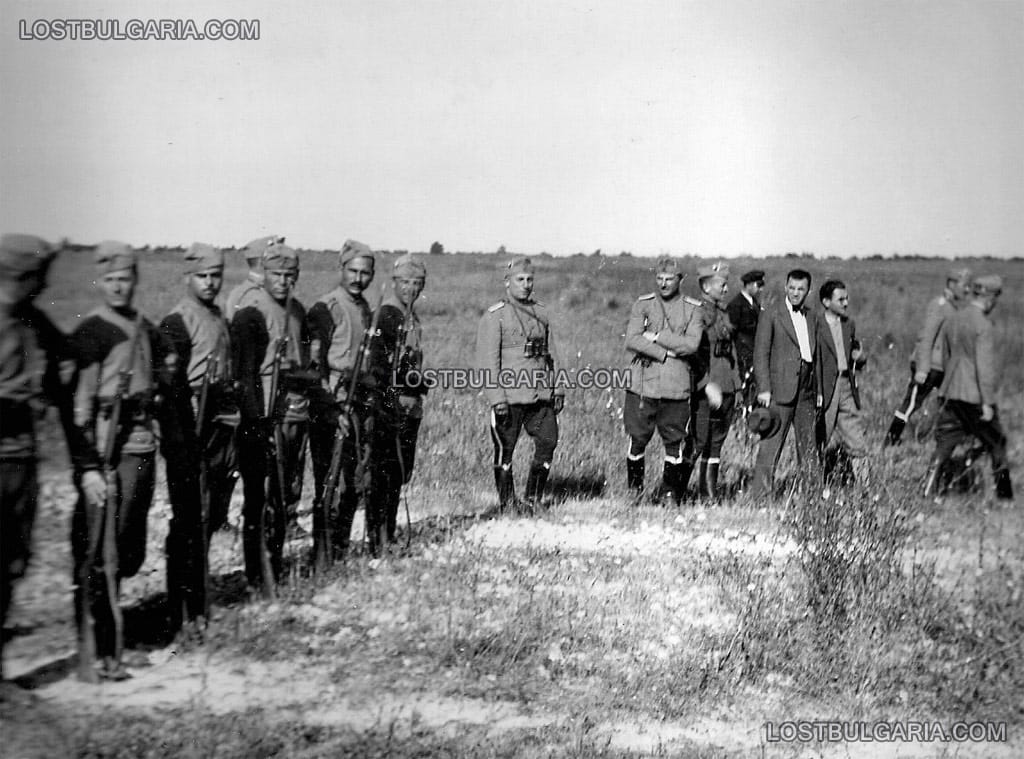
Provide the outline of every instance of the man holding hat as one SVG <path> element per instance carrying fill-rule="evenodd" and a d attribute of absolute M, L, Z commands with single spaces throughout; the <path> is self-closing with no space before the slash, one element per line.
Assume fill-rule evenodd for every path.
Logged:
<path fill-rule="evenodd" d="M 209 602 L 206 596 L 208 543 L 211 535 L 226 523 L 231 495 L 237 475 L 236 466 L 235 432 L 239 419 L 235 397 L 228 325 L 216 301 L 223 282 L 224 256 L 221 249 L 204 243 L 193 243 L 184 255 L 186 293 L 160 324 L 160 330 L 179 356 L 178 370 L 173 379 L 173 394 L 160 421 L 172 514 L 167 541 L 167 583 L 171 630 L 178 630 L 186 619 L 194 628 L 189 632 L 201 638 Z M 200 483 L 200 467 L 205 467 L 205 482 Z M 206 523 L 201 503 L 206 498 Z M 168 426 L 178 434 L 169 437 Z"/>
<path fill-rule="evenodd" d="M 756 496 L 770 496 L 772 491 L 775 469 L 790 427 L 794 427 L 798 464 L 804 475 L 817 483 L 817 453 L 815 434 L 817 409 L 820 404 L 815 372 L 816 346 L 816 314 L 805 306 L 812 276 L 801 268 L 787 273 L 785 297 L 764 313 L 759 320 L 755 341 L 754 362 L 759 404 L 773 409 L 778 415 L 781 423 L 776 433 L 761 438 L 755 463 L 752 493 Z"/>
<path fill-rule="evenodd" d="M 940 335 L 943 325 L 957 310 L 964 299 L 971 293 L 971 271 L 965 268 L 952 270 L 947 277 L 944 293 L 929 302 L 924 322 L 918 336 L 910 366 L 911 376 L 904 399 L 896 411 L 883 445 L 898 445 L 904 429 L 911 415 L 921 407 L 931 392 L 942 384 L 944 373 L 944 359 Z"/>
<path fill-rule="evenodd" d="M 363 294 L 374 278 L 375 258 L 368 245 L 354 240 L 346 240 L 339 255 L 340 283 L 311 306 L 309 314 L 312 361 L 320 380 L 311 435 L 311 447 L 315 488 L 313 538 L 315 559 L 320 566 L 345 557 L 349 547 L 352 524 L 360 502 L 364 503 L 371 551 L 379 551 L 383 520 L 372 493 L 372 474 L 375 426 L 380 413 L 386 372 L 377 365 L 381 347 L 370 344 L 375 336 L 369 334 L 373 314 Z M 324 493 L 335 444 L 341 437 L 342 441 L 338 503 L 324 503 Z M 343 413 L 344 407 L 350 407 L 350 417 Z"/>
<path fill-rule="evenodd" d="M 729 266 L 720 262 L 698 268 L 699 283 L 703 294 L 701 312 L 704 318 L 704 334 L 699 352 L 699 366 L 706 374 L 696 382 L 697 392 L 694 398 L 694 448 L 699 460 L 699 492 L 702 497 L 717 498 L 721 451 L 731 424 L 739 382 L 734 345 L 735 331 L 724 304 L 728 288 Z"/>
<path fill-rule="evenodd" d="M 406 254 L 395 261 L 392 272 L 392 285 L 380 307 L 379 328 L 382 346 L 391 370 L 384 422 L 381 436 L 380 457 L 374 470 L 376 500 L 384 512 L 387 541 L 392 544 L 396 538 L 397 518 L 401 489 L 411 478 L 419 429 L 423 414 L 423 397 L 428 390 L 422 380 L 423 359 L 421 323 L 413 307 L 425 286 L 426 268 L 418 255 Z"/>
<path fill-rule="evenodd" d="M 490 427 L 494 450 L 493 470 L 500 508 L 504 510 L 518 506 L 533 509 L 540 504 L 558 440 L 557 416 L 564 408 L 564 389 L 554 382 L 558 354 L 548 309 L 532 297 L 534 286 L 534 267 L 529 257 L 517 256 L 507 263 L 504 270 L 505 298 L 488 308 L 479 322 L 476 346 L 477 363 L 487 381 L 486 396 L 491 407 Z M 518 502 L 515 495 L 512 467 L 513 454 L 520 432 L 523 428 L 536 441 L 525 489 L 525 503 Z"/>
<path fill-rule="evenodd" d="M 702 303 L 681 294 L 680 287 L 683 276 L 677 262 L 671 258 L 662 258 L 657 262 L 656 275 L 657 291 L 641 295 L 632 307 L 625 337 L 625 347 L 630 356 L 630 387 L 626 392 L 623 417 L 625 430 L 630 439 L 626 463 L 628 490 L 638 499 L 643 494 L 645 471 L 645 450 L 656 428 L 666 449 L 661 489 L 678 505 L 684 494 L 694 464 L 683 452 L 691 414 L 691 397 L 697 381 L 705 372 L 692 363 L 701 344 L 704 322 Z"/>
<path fill-rule="evenodd" d="M 754 343 L 758 321 L 762 309 L 759 296 L 765 282 L 765 273 L 761 270 L 750 270 L 741 277 L 742 287 L 740 291 L 729 303 L 727 309 L 730 321 L 735 331 L 735 349 L 740 379 L 744 390 L 743 404 L 747 409 L 755 404 L 757 394 L 753 368 L 753 359 Z"/>
<path fill-rule="evenodd" d="M 968 435 L 973 435 L 990 454 L 997 498 L 1009 501 L 1013 496 L 1006 450 L 1007 441 L 999 420 L 996 402 L 999 374 L 994 326 L 989 316 L 995 306 L 1002 289 L 1002 279 L 995 274 L 974 279 L 970 300 L 954 312 L 944 323 L 941 337 L 943 352 L 946 357 L 944 378 L 938 392 L 944 401 L 936 426 L 936 449 L 929 467 L 924 492 L 925 496 L 942 495 L 944 469 L 954 450 Z"/>
<path fill-rule="evenodd" d="M 239 460 L 245 498 L 243 544 L 247 577 L 251 585 L 271 597 L 282 568 L 282 552 L 289 513 L 293 512 L 301 494 L 303 451 L 309 418 L 309 389 L 304 372 L 308 364 L 309 349 L 304 308 L 292 295 L 300 272 L 297 251 L 279 242 L 263 248 L 263 285 L 237 308 L 231 322 L 230 335 L 240 393 L 241 424 L 238 431 Z"/>
<path fill-rule="evenodd" d="M 48 271 L 57 249 L 38 237 L 21 234 L 4 234 L 0 239 L 0 631 L 10 607 L 14 582 L 24 575 L 30 557 L 31 537 L 38 495 L 35 421 L 48 403 L 57 405 L 72 449 L 76 440 L 72 419 L 70 395 L 63 381 L 73 370 L 70 348 L 63 334 L 33 302 L 45 287 Z M 2 676 L 3 636 L 0 634 L 0 680 Z"/>
<path fill-rule="evenodd" d="M 178 357 L 153 324 L 132 305 L 139 275 L 135 252 L 124 242 L 104 241 L 95 249 L 96 281 L 103 303 L 84 318 L 70 337 L 77 364 L 77 382 L 74 398 L 74 423 L 86 444 L 73 458 L 79 495 L 72 521 L 72 549 L 76 578 L 87 577 L 86 584 L 76 583 L 76 615 L 81 626 L 81 594 L 86 594 L 94 623 L 95 648 L 102 661 L 100 677 L 119 680 L 127 676 L 119 657 L 114 607 L 120 579 L 135 575 L 145 559 L 147 518 L 154 490 L 156 441 L 153 404 L 157 393 L 167 391 Z M 111 507 L 115 507 L 117 567 L 103 566 L 107 553 L 91 545 L 91 526 Z M 112 599 L 104 578 L 116 573 L 117 580 Z M 111 430 L 111 419 L 118 409 L 118 428 Z M 108 436 L 115 436 L 112 446 L 108 446 Z M 103 460 L 112 449 L 111 461 Z"/>
<path fill-rule="evenodd" d="M 261 289 L 263 281 L 263 273 L 262 262 L 264 250 L 269 246 L 285 244 L 285 237 L 273 235 L 257 238 L 246 244 L 241 250 L 248 267 L 247 278 L 234 287 L 227 296 L 225 307 L 225 314 L 228 319 L 232 318 L 240 306 L 244 306 L 249 296 L 253 296 Z"/>

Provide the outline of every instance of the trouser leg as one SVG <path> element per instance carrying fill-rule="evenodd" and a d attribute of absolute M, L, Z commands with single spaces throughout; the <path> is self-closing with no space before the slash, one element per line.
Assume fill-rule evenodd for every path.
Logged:
<path fill-rule="evenodd" d="M 515 503 L 514 485 L 512 471 L 512 462 L 514 451 L 523 423 L 523 406 L 512 405 L 504 416 L 497 416 L 492 409 L 490 417 L 490 429 L 494 450 L 493 464 L 496 490 L 498 494 L 499 507 L 503 510 L 513 507 Z"/>
<path fill-rule="evenodd" d="M 534 441 L 534 454 L 529 470 L 525 492 L 526 499 L 532 503 L 539 504 L 547 481 L 554 453 L 558 443 L 558 429 L 557 416 L 551 403 L 546 402 L 531 405 L 524 411 L 524 428 Z"/>
<path fill-rule="evenodd" d="M 795 407 L 790 405 L 782 405 L 774 404 L 773 407 L 778 414 L 781 422 L 774 434 L 762 438 L 759 444 L 755 462 L 751 492 L 756 497 L 767 497 L 771 496 L 774 484 L 774 473 L 793 419 Z"/>
<path fill-rule="evenodd" d="M 0 461 L 0 679 L 2 679 L 3 651 L 3 628 L 11 605 L 14 582 L 23 576 L 27 568 L 31 546 L 31 536 L 38 494 L 38 485 L 35 459 L 28 458 L 23 460 Z"/>
<path fill-rule="evenodd" d="M 655 421 L 658 401 L 642 401 L 638 395 L 627 391 L 625 395 L 623 417 L 625 430 L 629 438 L 629 442 L 626 460 L 627 488 L 634 497 L 638 497 L 643 493 L 645 474 L 645 450 L 655 430 Z"/>

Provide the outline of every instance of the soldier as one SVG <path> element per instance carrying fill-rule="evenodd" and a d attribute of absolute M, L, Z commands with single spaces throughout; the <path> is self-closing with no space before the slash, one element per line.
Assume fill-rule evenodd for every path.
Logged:
<path fill-rule="evenodd" d="M 172 413 L 161 415 L 168 486 L 172 512 L 167 541 L 167 583 L 171 630 L 177 631 L 186 619 L 190 624 L 189 633 L 201 640 L 209 605 L 207 560 L 210 535 L 225 524 L 236 475 L 235 431 L 240 420 L 234 394 L 228 325 L 216 301 L 223 282 L 224 256 L 220 248 L 195 242 L 184 255 L 186 293 L 160 324 L 160 330 L 179 357 L 178 370 L 173 380 L 173 394 L 166 407 Z M 175 425 L 186 445 L 168 445 L 167 425 Z"/>
<path fill-rule="evenodd" d="M 0 239 L 0 631 L 6 619 L 11 602 L 14 581 L 24 576 L 30 556 L 31 537 L 38 495 L 36 421 L 48 402 L 57 405 L 72 450 L 75 442 L 70 395 L 63 381 L 72 369 L 70 350 L 64 335 L 33 302 L 45 287 L 48 271 L 57 249 L 38 237 L 20 234 L 4 234 Z M 3 637 L 0 633 L 0 677 L 2 681 Z"/>
<path fill-rule="evenodd" d="M 759 403 L 777 411 L 781 423 L 775 432 L 761 437 L 755 463 L 753 493 L 759 496 L 771 495 L 775 469 L 790 426 L 794 426 L 798 464 L 806 475 L 817 473 L 817 452 L 815 437 L 817 409 L 820 404 L 814 367 L 816 343 L 816 315 L 804 306 L 811 282 L 811 274 L 796 268 L 786 275 L 786 297 L 764 313 L 759 319 L 755 343 L 754 361 Z"/>
<path fill-rule="evenodd" d="M 286 237 L 280 236 L 267 236 L 252 240 L 241 249 L 248 267 L 247 278 L 234 287 L 227 296 L 224 313 L 228 320 L 232 319 L 239 307 L 247 305 L 247 299 L 259 292 L 263 283 L 263 275 L 262 262 L 264 250 L 273 245 L 283 245 Z"/>
<path fill-rule="evenodd" d="M 354 517 L 361 500 L 365 506 L 371 551 L 378 551 L 382 520 L 379 511 L 371 501 L 371 457 L 374 446 L 375 424 L 381 409 L 383 373 L 375 370 L 370 352 L 371 309 L 363 294 L 374 278 L 375 262 L 372 250 L 361 242 L 346 240 L 339 257 L 340 284 L 313 304 L 309 313 L 312 362 L 317 369 L 321 385 L 315 406 L 311 437 L 315 494 L 313 536 L 314 554 L 318 567 L 324 567 L 347 554 Z M 337 483 L 330 486 L 341 495 L 333 497 L 334 503 L 326 503 L 327 480 L 334 455 L 338 456 Z M 337 443 L 343 447 L 335 455 Z"/>
<path fill-rule="evenodd" d="M 81 322 L 70 337 L 79 370 L 74 398 L 74 422 L 86 444 L 75 458 L 75 481 L 79 494 L 72 522 L 72 546 L 76 584 L 76 616 L 81 630 L 92 619 L 96 654 L 103 659 L 99 677 L 120 680 L 129 676 L 121 661 L 120 611 L 117 607 L 119 581 L 136 574 L 145 559 L 147 518 L 154 490 L 156 440 L 154 424 L 154 400 L 158 390 L 166 390 L 178 359 L 154 325 L 134 308 L 133 299 L 138 280 L 137 257 L 127 244 L 106 240 L 96 248 L 97 283 L 104 302 Z M 97 542 L 110 524 L 103 516 L 114 508 L 113 523 L 116 551 L 101 550 Z M 82 671 L 81 676 L 91 680 L 96 675 Z M 111 428 L 116 414 L 118 426 Z"/>
<path fill-rule="evenodd" d="M 989 317 L 1002 290 L 1002 279 L 995 275 L 978 277 L 973 283 L 971 299 L 948 318 L 943 327 L 941 339 L 945 361 L 945 373 L 939 393 L 944 400 L 936 426 L 936 449 L 929 467 L 924 490 L 924 496 L 941 495 L 944 470 L 956 447 L 968 435 L 974 435 L 990 454 L 997 498 L 1011 500 L 1013 496 L 1006 450 L 1007 441 L 999 420 L 996 399 L 999 375 L 993 323 Z"/>
<path fill-rule="evenodd" d="M 735 330 L 735 349 L 743 396 L 744 409 L 749 410 L 756 402 L 757 389 L 753 366 L 754 343 L 758 321 L 762 308 L 759 295 L 765 284 L 765 273 L 759 269 L 746 272 L 741 278 L 742 288 L 728 305 L 727 310 L 730 321 Z"/>
<path fill-rule="evenodd" d="M 260 290 L 250 295 L 236 311 L 231 322 L 230 336 L 240 395 L 241 423 L 238 432 L 238 448 L 245 503 L 243 511 L 243 545 L 247 578 L 252 586 L 261 589 L 265 596 L 272 597 L 282 569 L 282 552 L 289 511 L 293 511 L 301 494 L 301 462 L 309 418 L 309 389 L 306 373 L 309 349 L 304 308 L 292 295 L 300 271 L 297 251 L 279 242 L 264 248 L 262 262 L 264 281 Z"/>
<path fill-rule="evenodd" d="M 528 257 L 516 257 L 507 264 L 504 276 L 506 297 L 486 310 L 479 323 L 476 347 L 478 365 L 487 381 L 486 396 L 491 407 L 490 427 L 494 450 L 493 468 L 500 509 L 504 510 L 515 507 L 532 509 L 540 505 L 558 439 L 558 417 L 564 406 L 564 388 L 555 386 L 556 344 L 547 308 L 532 298 L 534 286 L 534 266 Z M 526 483 L 525 502 L 516 501 L 512 463 L 514 450 L 522 428 L 534 439 L 535 448 Z"/>
<path fill-rule="evenodd" d="M 885 446 L 899 444 L 904 428 L 911 415 L 921 407 L 932 390 L 942 384 L 944 372 L 942 349 L 940 335 L 943 324 L 954 314 L 964 298 L 970 294 L 971 274 L 970 269 L 958 269 L 950 272 L 947 278 L 944 293 L 931 301 L 928 306 L 924 322 L 919 333 L 910 367 L 911 376 L 903 402 L 895 412 L 884 442 Z"/>
<path fill-rule="evenodd" d="M 827 481 L 832 465 L 832 455 L 826 455 L 833 432 L 838 433 L 843 451 L 853 461 L 855 473 L 862 475 L 868 452 L 864 431 L 860 396 L 857 381 L 857 372 L 867 362 L 856 336 L 855 321 L 848 316 L 848 289 L 841 280 L 827 280 L 819 290 L 819 297 L 824 309 L 824 317 L 818 320 L 817 347 L 818 392 L 822 395 L 819 406 L 823 412 L 818 424 L 819 447 L 826 462 L 825 475 Z"/>
<path fill-rule="evenodd" d="M 624 408 L 624 428 L 630 439 L 627 457 L 627 488 L 639 499 L 643 492 L 645 469 L 645 450 L 656 428 L 666 449 L 661 489 L 678 505 L 683 496 L 692 470 L 692 461 L 684 456 L 684 444 L 691 416 L 691 401 L 697 374 L 703 374 L 691 366 L 691 359 L 699 349 L 703 333 L 703 316 L 700 302 L 679 293 L 683 277 L 675 260 L 665 257 L 657 262 L 656 273 L 657 291 L 640 296 L 632 308 L 626 332 L 625 347 L 632 356 L 630 367 L 630 388 L 626 393 Z"/>
<path fill-rule="evenodd" d="M 388 363 L 392 368 L 388 421 L 384 427 L 389 428 L 382 438 L 381 455 L 374 470 L 379 479 L 374 489 L 386 515 L 386 535 L 389 543 L 395 542 L 399 501 L 402 486 L 408 483 L 412 475 L 418 433 L 423 415 L 423 397 L 427 389 L 420 378 L 423 367 L 422 326 L 413 306 L 425 286 L 426 268 L 418 257 L 408 254 L 395 261 L 392 273 L 393 286 L 380 306 L 379 329 L 384 350 L 389 358 Z"/>
<path fill-rule="evenodd" d="M 698 268 L 699 283 L 703 294 L 701 310 L 704 318 L 704 335 L 701 348 L 701 368 L 706 370 L 706 375 L 696 386 L 704 391 L 695 394 L 694 425 L 695 452 L 699 458 L 699 491 L 701 496 L 717 498 L 721 451 L 731 424 L 739 382 L 733 338 L 736 332 L 733 327 L 724 303 L 728 288 L 729 266 L 721 263 Z"/>

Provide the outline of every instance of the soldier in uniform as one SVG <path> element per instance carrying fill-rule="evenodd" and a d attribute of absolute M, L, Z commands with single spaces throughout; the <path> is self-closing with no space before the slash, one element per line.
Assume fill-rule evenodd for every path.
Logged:
<path fill-rule="evenodd" d="M 515 507 L 531 509 L 540 504 L 558 440 L 558 417 L 564 406 L 564 388 L 556 386 L 554 380 L 558 353 L 547 307 L 532 298 L 534 286 L 534 266 L 528 257 L 516 257 L 507 264 L 504 276 L 506 297 L 486 310 L 479 323 L 476 346 L 477 364 L 487 381 L 486 396 L 491 407 L 490 427 L 494 450 L 493 470 L 500 508 L 504 510 Z M 524 503 L 517 502 L 512 468 L 513 452 L 523 428 L 534 439 L 535 448 L 526 483 Z"/>
<path fill-rule="evenodd" d="M 843 452 L 853 461 L 855 474 L 860 474 L 868 454 L 861 411 L 861 403 L 857 380 L 857 371 L 867 362 L 856 336 L 855 321 L 848 316 L 848 289 L 841 280 L 827 280 L 819 290 L 819 297 L 824 309 L 824 317 L 818 320 L 817 349 L 818 392 L 821 396 L 820 407 L 823 412 L 818 423 L 819 448 L 826 463 L 825 474 L 827 480 L 831 472 L 834 458 L 827 449 L 834 431 L 839 436 Z"/>
<path fill-rule="evenodd" d="M 273 245 L 282 245 L 286 242 L 284 236 L 266 236 L 249 241 L 241 250 L 248 267 L 247 278 L 234 287 L 229 293 L 226 300 L 224 313 L 227 319 L 231 320 L 240 306 L 247 305 L 247 300 L 258 293 L 262 289 L 263 281 L 263 272 L 262 263 L 264 250 Z"/>
<path fill-rule="evenodd" d="M 377 499 L 386 513 L 386 539 L 392 544 L 396 538 L 397 517 L 402 485 L 409 483 L 412 474 L 418 434 L 423 415 L 423 397 L 427 390 L 421 379 L 423 365 L 422 326 L 413 306 L 425 286 L 426 269 L 419 257 L 407 253 L 394 263 L 392 274 L 393 285 L 380 306 L 379 329 L 383 349 L 392 368 L 388 404 L 390 411 L 383 436 L 379 459 L 374 470 L 378 480 L 374 487 Z"/>
<path fill-rule="evenodd" d="M 950 272 L 947 278 L 944 293 L 931 301 L 928 306 L 924 322 L 919 333 L 910 367 L 911 377 L 903 401 L 895 412 L 884 442 L 886 446 L 899 444 L 904 429 L 911 415 L 921 407 L 931 392 L 942 384 L 944 372 L 942 348 L 940 336 L 943 325 L 956 311 L 963 299 L 970 294 L 971 272 L 967 269 L 958 269 Z"/>
<path fill-rule="evenodd" d="M 670 258 L 658 260 L 656 271 L 657 291 L 640 296 L 632 308 L 626 332 L 625 347 L 630 356 L 630 389 L 626 392 L 624 408 L 624 428 L 630 439 L 627 457 L 627 488 L 638 498 L 643 493 L 645 470 L 645 450 L 656 428 L 666 449 L 661 488 L 678 504 L 682 500 L 692 469 L 692 461 L 684 455 L 684 441 L 687 436 L 691 415 L 691 401 L 697 373 L 691 363 L 701 344 L 704 324 L 701 303 L 679 293 L 683 277 L 676 261 Z"/>
<path fill-rule="evenodd" d="M 801 268 L 787 273 L 785 297 L 760 316 L 756 335 L 754 356 L 759 405 L 769 407 L 769 413 L 777 413 L 781 423 L 773 434 L 765 435 L 760 441 L 755 465 L 752 491 L 755 495 L 768 496 L 772 491 L 775 469 L 790 427 L 794 427 L 798 464 L 808 481 L 815 480 L 818 473 L 815 429 L 820 399 L 817 388 L 815 367 L 816 333 L 816 314 L 805 306 L 812 276 Z"/>
<path fill-rule="evenodd" d="M 1002 279 L 996 275 L 978 277 L 974 282 L 970 300 L 950 316 L 944 324 L 941 337 L 945 362 L 945 373 L 939 393 L 944 400 L 936 426 L 936 449 L 929 467 L 924 490 L 925 497 L 941 494 L 943 470 L 957 445 L 968 435 L 973 435 L 990 454 L 997 498 L 1011 500 L 1013 496 L 1006 450 L 1007 441 L 999 420 L 996 402 L 999 374 L 993 322 L 989 317 L 1002 290 Z"/>
<path fill-rule="evenodd" d="M 301 496 L 301 462 L 309 418 L 309 389 L 304 371 L 308 365 L 309 348 L 304 307 L 292 295 L 299 273 L 299 258 L 293 249 L 280 243 L 264 247 L 262 261 L 264 285 L 237 309 L 231 321 L 230 336 L 239 387 L 241 422 L 238 432 L 238 448 L 245 503 L 243 511 L 243 546 L 247 577 L 251 585 L 271 597 L 282 568 L 282 553 L 288 516 Z"/>
<path fill-rule="evenodd" d="M 721 451 L 731 424 L 739 384 L 734 346 L 735 332 L 724 303 L 728 288 L 729 267 L 722 262 L 698 268 L 699 283 L 702 291 L 702 312 L 704 319 L 704 336 L 701 347 L 699 365 L 707 374 L 697 382 L 697 391 L 694 398 L 694 448 L 699 460 L 699 492 L 702 497 L 717 498 Z"/>
<path fill-rule="evenodd" d="M 86 444 L 75 458 L 75 481 L 79 494 L 72 521 L 71 539 L 76 579 L 89 575 L 85 587 L 76 585 L 76 615 L 80 615 L 81 593 L 88 594 L 94 626 L 96 654 L 102 658 L 100 677 L 120 680 L 128 675 L 117 655 L 114 608 L 120 579 L 134 576 L 145 559 L 147 518 L 154 490 L 156 440 L 154 420 L 154 400 L 157 393 L 166 391 L 178 359 L 154 325 L 134 308 L 133 300 L 138 278 L 137 257 L 127 244 L 105 240 L 96 248 L 97 283 L 104 302 L 81 321 L 70 337 L 77 364 L 77 382 L 74 397 L 74 423 Z M 115 507 L 117 567 L 104 566 L 105 553 L 92 545 L 90 528 L 106 509 Z M 113 599 L 103 578 L 111 571 L 117 574 Z M 111 417 L 121 390 L 118 429 L 111 429 Z M 109 435 L 114 435 L 112 460 L 105 462 Z M 107 466 L 113 474 L 104 477 Z"/>
<path fill-rule="evenodd" d="M 746 272 L 741 278 L 742 290 L 728 303 L 727 312 L 731 323 L 735 330 L 735 349 L 740 377 L 744 394 L 742 401 L 746 409 L 752 408 L 756 401 L 757 390 L 753 366 L 754 343 L 759 316 L 762 310 L 759 295 L 765 283 L 765 273 L 759 269 Z"/>
<path fill-rule="evenodd" d="M 6 619 L 11 602 L 14 582 L 24 575 L 30 556 L 31 536 L 38 497 L 36 419 L 49 403 L 57 405 L 72 449 L 75 441 L 69 392 L 63 381 L 72 368 L 69 347 L 63 333 L 32 303 L 45 287 L 48 270 L 57 249 L 38 237 L 20 234 L 4 234 L 0 239 L 0 631 Z M 3 638 L 0 634 L 0 676 L 2 680 Z"/>
<path fill-rule="evenodd" d="M 184 253 L 186 294 L 163 320 L 159 329 L 179 357 L 178 370 L 173 380 L 173 393 L 161 418 L 162 432 L 169 425 L 176 425 L 186 446 L 165 444 L 163 448 L 172 513 L 167 541 L 168 604 L 171 629 L 176 632 L 187 619 L 193 629 L 189 632 L 201 637 L 209 602 L 206 596 L 208 543 L 211 535 L 226 523 L 231 496 L 237 476 L 235 434 L 239 419 L 234 394 L 228 324 L 216 303 L 223 281 L 224 259 L 222 249 L 196 242 Z"/>
<path fill-rule="evenodd" d="M 371 309 L 363 294 L 372 281 L 375 273 L 375 261 L 372 250 L 360 241 L 346 240 L 339 257 L 341 278 L 338 286 L 320 298 L 309 310 L 309 328 L 313 366 L 317 369 L 320 382 L 311 434 L 311 448 L 315 486 L 313 541 L 317 565 L 323 566 L 347 554 L 354 517 L 361 499 L 365 505 L 371 551 L 378 551 L 382 519 L 371 495 L 372 477 L 371 457 L 374 447 L 375 425 L 381 409 L 381 381 L 386 379 L 374 364 L 376 355 L 370 345 Z M 342 445 L 336 503 L 325 503 L 325 490 L 335 445 L 339 440 Z"/>

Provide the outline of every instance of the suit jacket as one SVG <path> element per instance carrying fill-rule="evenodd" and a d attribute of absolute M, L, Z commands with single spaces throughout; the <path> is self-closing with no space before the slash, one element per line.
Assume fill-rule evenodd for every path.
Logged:
<path fill-rule="evenodd" d="M 926 311 L 926 316 L 918 336 L 913 355 L 913 363 L 916 372 L 927 372 L 931 370 L 944 371 L 944 363 L 943 346 L 940 337 L 943 324 L 957 312 L 957 306 L 943 295 L 937 297 L 930 301 Z"/>
<path fill-rule="evenodd" d="M 799 387 L 799 370 L 801 359 L 796 331 L 789 313 L 790 305 L 784 297 L 760 315 L 755 339 L 754 358 L 755 375 L 759 392 L 771 391 L 772 403 L 786 405 L 795 403 Z M 817 317 L 813 311 L 804 306 L 813 363 L 816 341 Z M 816 384 L 816 373 L 812 373 Z"/>
<path fill-rule="evenodd" d="M 753 357 L 755 337 L 761 310 L 759 299 L 755 298 L 753 304 L 748 303 L 743 294 L 739 292 L 729 303 L 726 309 L 731 323 L 735 330 L 734 343 L 740 372 L 742 376 L 753 364 Z"/>
<path fill-rule="evenodd" d="M 969 302 L 960 308 L 944 323 L 941 335 L 946 368 L 940 394 L 944 398 L 976 404 L 995 404 L 999 373 L 994 340 L 994 328 L 992 323 L 979 307 Z"/>
<path fill-rule="evenodd" d="M 827 409 L 830 405 L 836 384 L 839 378 L 838 357 L 835 344 L 829 324 L 824 315 L 820 315 L 817 320 L 817 334 L 816 363 L 818 391 L 823 397 L 822 408 Z M 850 373 L 849 377 L 852 395 L 857 409 L 861 408 L 856 371 L 866 363 L 862 357 L 855 362 L 851 355 L 856 338 L 854 321 L 848 317 L 841 317 L 841 327 L 843 348 Z"/>

